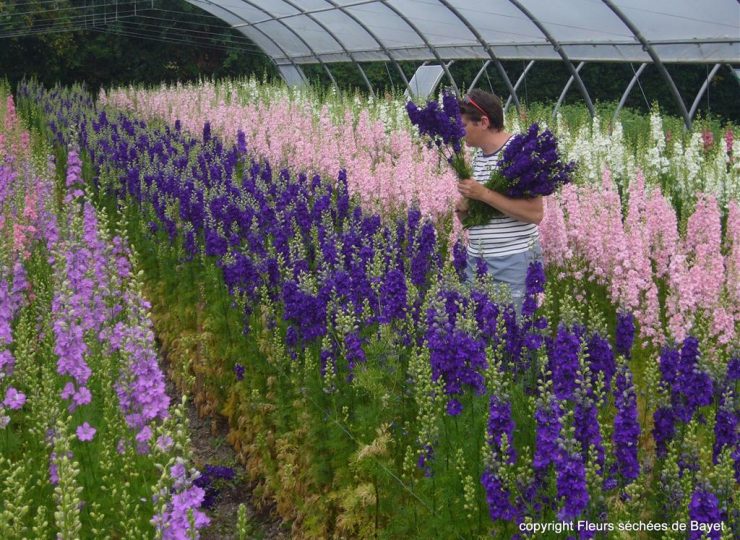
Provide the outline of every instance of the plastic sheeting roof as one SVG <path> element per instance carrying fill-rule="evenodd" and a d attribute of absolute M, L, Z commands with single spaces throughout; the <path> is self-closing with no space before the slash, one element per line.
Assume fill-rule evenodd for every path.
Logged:
<path fill-rule="evenodd" d="M 248 37 L 279 65 L 289 65 L 342 62 L 461 59 L 512 59 L 545 60 L 654 62 L 657 56 L 662 62 L 740 63 L 740 5 L 734 0 L 363 0 L 187 0 L 193 4 L 221 18 Z"/>

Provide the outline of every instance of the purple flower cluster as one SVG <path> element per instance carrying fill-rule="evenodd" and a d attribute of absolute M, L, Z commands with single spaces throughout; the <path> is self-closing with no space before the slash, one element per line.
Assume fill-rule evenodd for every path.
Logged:
<path fill-rule="evenodd" d="M 244 379 L 245 373 L 245 368 L 242 364 L 236 363 L 233 368 L 237 381 L 241 381 Z"/>
<path fill-rule="evenodd" d="M 384 276 L 380 291 L 380 321 L 389 323 L 396 319 L 404 319 L 408 303 L 407 298 L 407 290 L 405 273 L 398 269 L 392 269 Z"/>
<path fill-rule="evenodd" d="M 7 375 L 11 375 L 15 365 L 15 359 L 11 351 L 7 347 L 13 342 L 12 327 L 12 322 L 15 316 L 15 310 L 10 298 L 8 283 L 4 280 L 0 282 L 0 373 Z"/>
<path fill-rule="evenodd" d="M 224 483 L 229 482 L 234 480 L 236 476 L 234 469 L 224 466 L 212 465 L 206 464 L 200 475 L 193 481 L 193 485 L 201 488 L 205 491 L 203 502 L 203 507 L 209 509 L 213 508 Z"/>
<path fill-rule="evenodd" d="M 730 383 L 740 380 L 740 356 L 737 356 L 730 359 L 728 363 L 726 380 Z"/>
<path fill-rule="evenodd" d="M 462 122 L 458 100 L 452 92 L 444 91 L 442 97 L 442 107 L 437 100 L 429 100 L 424 107 L 420 108 L 411 101 L 407 101 L 406 108 L 411 123 L 418 128 L 420 135 L 429 137 L 429 144 L 443 145 L 452 147 L 453 152 L 457 153 L 461 152 L 463 139 L 465 132 Z"/>
<path fill-rule="evenodd" d="M 699 486 L 694 492 L 688 508 L 689 512 L 689 519 L 693 522 L 713 525 L 725 521 L 722 517 L 719 507 L 719 501 L 716 495 L 707 489 Z M 702 531 L 693 530 L 693 528 L 689 535 L 690 540 L 700 540 L 706 537 Z M 719 540 L 722 536 L 722 532 L 713 529 L 706 536 L 712 540 Z"/>
<path fill-rule="evenodd" d="M 13 268 L 12 282 L 10 283 L 0 275 L 0 378 L 12 375 L 15 364 L 15 359 L 9 347 L 13 343 L 12 323 L 20 309 L 24 305 L 25 297 L 24 292 L 29 288 L 25 268 L 20 262 L 16 262 Z M 0 268 L 0 273 L 4 269 Z"/>
<path fill-rule="evenodd" d="M 575 438 L 581 445 L 583 459 L 586 460 L 590 446 L 594 446 L 597 452 L 597 461 L 599 465 L 603 465 L 605 456 L 602 441 L 598 416 L 598 410 L 592 398 L 588 397 L 585 392 L 578 392 L 574 412 L 574 416 Z"/>
<path fill-rule="evenodd" d="M 545 317 L 535 317 L 538 307 L 537 296 L 545 291 L 546 276 L 543 264 L 539 261 L 535 261 L 529 264 L 525 281 L 525 294 L 521 310 L 522 319 L 520 332 L 518 332 L 523 346 L 532 351 L 540 349 L 544 343 L 544 338 L 539 331 L 547 328 L 547 321 Z"/>
<path fill-rule="evenodd" d="M 559 187 L 571 181 L 570 176 L 576 165 L 572 162 L 566 164 L 562 162 L 557 149 L 557 141 L 549 129 L 539 134 L 539 127 L 536 123 L 531 125 L 526 133 L 513 136 L 505 147 L 500 159 L 489 180 L 485 183 L 485 187 L 512 198 L 528 198 L 549 195 L 556 191 Z M 470 201 L 468 213 L 463 222 L 466 228 L 487 224 L 493 217 L 502 216 L 501 212 L 476 199 Z"/>
<path fill-rule="evenodd" d="M 364 351 L 362 348 L 362 341 L 359 335 L 355 330 L 346 335 L 344 339 L 345 351 L 345 358 L 347 362 L 350 376 L 351 376 L 357 363 L 364 363 L 366 360 L 366 356 Z"/>
<path fill-rule="evenodd" d="M 710 375 L 699 369 L 698 364 L 699 355 L 698 340 L 692 336 L 688 336 L 684 341 L 680 349 L 665 347 L 660 351 L 659 364 L 663 384 L 670 395 L 670 406 L 664 406 L 655 411 L 653 436 L 656 442 L 657 453 L 660 457 L 665 455 L 667 444 L 675 434 L 676 422 L 689 423 L 699 407 L 710 405 L 714 398 L 714 385 Z"/>
<path fill-rule="evenodd" d="M 653 420 L 654 424 L 653 433 L 653 437 L 656 443 L 656 454 L 660 457 L 665 457 L 667 453 L 667 445 L 673 438 L 675 434 L 676 420 L 672 407 L 659 407 L 653 414 Z"/>
<path fill-rule="evenodd" d="M 598 333 L 594 332 L 590 336 L 587 342 L 586 349 L 588 357 L 590 371 L 592 378 L 591 384 L 594 385 L 598 377 L 598 373 L 603 373 L 605 390 L 610 392 L 612 379 L 616 371 L 615 357 L 608 340 L 599 335 Z"/>
<path fill-rule="evenodd" d="M 457 240 L 453 246 L 452 252 L 453 254 L 453 266 L 461 279 L 464 275 L 465 270 L 467 266 L 467 249 L 465 245 L 461 240 Z"/>
<path fill-rule="evenodd" d="M 462 412 L 462 407 L 455 397 L 463 393 L 465 385 L 472 387 L 479 395 L 485 391 L 485 384 L 482 372 L 487 366 L 485 343 L 456 328 L 449 322 L 434 321 L 429 327 L 426 338 L 428 347 L 430 351 L 430 359 L 432 370 L 432 378 L 436 381 L 443 380 L 445 391 L 449 397 L 448 414 L 456 415 Z"/>
<path fill-rule="evenodd" d="M 152 517 L 152 523 L 166 540 L 185 540 L 190 538 L 197 537 L 197 530 L 207 526 L 211 521 L 201 509 L 205 496 L 205 490 L 194 484 L 195 478 L 189 474 L 183 462 L 179 461 L 174 465 L 170 467 L 170 474 L 173 484 L 172 493 L 162 493 L 157 496 L 168 496 L 168 501 L 161 514 Z M 191 529 L 190 518 L 191 514 L 195 530 Z"/>
<path fill-rule="evenodd" d="M 77 199 L 83 195 L 81 188 L 84 182 L 82 178 L 82 163 L 76 150 L 73 149 L 68 152 L 67 161 L 66 186 L 69 190 L 64 199 L 65 203 L 69 204 L 72 201 Z"/>
<path fill-rule="evenodd" d="M 716 464 L 719 455 L 725 447 L 731 449 L 737 448 L 740 443 L 740 435 L 738 435 L 738 418 L 739 414 L 735 407 L 731 399 L 726 399 L 724 396 L 716 412 L 715 425 L 715 441 L 713 447 L 713 459 Z"/>
<path fill-rule="evenodd" d="M 499 173 L 507 182 L 506 190 L 500 191 L 510 197 L 519 198 L 550 195 L 563 185 L 570 182 L 570 176 L 576 165 L 572 162 L 565 164 L 561 160 L 558 150 L 557 140 L 548 128 L 539 134 L 539 127 L 536 123 L 531 125 L 525 134 L 519 134 L 514 136 L 504 150 L 499 165 Z"/>
<path fill-rule="evenodd" d="M 489 470 L 485 470 L 481 477 L 481 484 L 483 487 L 486 495 L 486 499 L 489 509 L 489 514 L 492 520 L 498 520 L 513 521 L 517 516 L 517 512 L 510 500 L 510 494 L 499 477 L 494 473 Z"/>
<path fill-rule="evenodd" d="M 162 420 L 168 417 L 169 397 L 166 393 L 164 375 L 159 366 L 151 321 L 147 316 L 147 311 L 150 307 L 149 303 L 136 293 L 128 291 L 124 294 L 124 303 L 126 307 L 126 324 L 120 325 L 120 346 L 124 361 L 119 380 L 114 384 L 120 407 L 130 428 L 136 430 L 140 451 L 145 451 L 151 435 L 150 423 L 156 420 Z"/>

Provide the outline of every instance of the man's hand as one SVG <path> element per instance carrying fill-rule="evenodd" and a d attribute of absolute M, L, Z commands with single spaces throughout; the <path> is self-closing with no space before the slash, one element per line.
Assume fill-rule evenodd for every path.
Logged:
<path fill-rule="evenodd" d="M 464 214 L 468 212 L 469 210 L 469 199 L 463 197 L 459 199 L 458 199 L 455 204 L 455 212 Z"/>
<path fill-rule="evenodd" d="M 485 196 L 488 189 L 480 183 L 472 179 L 466 179 L 458 182 L 457 187 L 459 193 L 464 197 L 468 199 L 482 200 Z"/>

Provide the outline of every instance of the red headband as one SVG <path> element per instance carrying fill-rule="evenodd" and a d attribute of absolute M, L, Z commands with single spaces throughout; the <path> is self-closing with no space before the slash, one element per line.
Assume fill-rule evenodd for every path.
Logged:
<path fill-rule="evenodd" d="M 483 116 L 490 118 L 486 111 L 481 107 L 468 95 L 466 95 L 464 99 L 472 105 L 481 112 Z"/>

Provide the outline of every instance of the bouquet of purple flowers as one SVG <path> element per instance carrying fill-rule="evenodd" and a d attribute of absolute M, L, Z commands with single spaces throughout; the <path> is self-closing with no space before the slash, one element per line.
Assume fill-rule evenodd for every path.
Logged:
<path fill-rule="evenodd" d="M 430 100 L 422 109 L 411 101 L 407 102 L 406 109 L 412 124 L 417 127 L 421 136 L 427 139 L 427 147 L 435 146 L 439 152 L 448 162 L 456 173 L 459 179 L 470 178 L 472 174 L 472 169 L 466 161 L 462 142 L 465 132 L 462 122 L 459 105 L 457 98 L 451 91 L 445 90 L 442 97 L 442 107 L 437 100 Z"/>
<path fill-rule="evenodd" d="M 533 123 L 526 133 L 513 136 L 505 148 L 498 163 L 489 180 L 484 184 L 487 188 L 512 198 L 529 198 L 550 195 L 561 186 L 570 182 L 572 173 L 575 168 L 575 162 L 563 163 L 558 151 L 557 139 L 548 128 L 539 134 L 539 124 Z M 504 215 L 490 205 L 477 200 L 470 200 L 469 210 L 463 222 L 465 228 L 486 224 L 491 218 Z"/>

